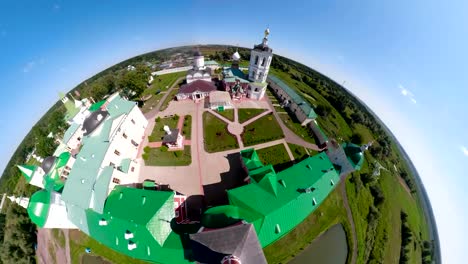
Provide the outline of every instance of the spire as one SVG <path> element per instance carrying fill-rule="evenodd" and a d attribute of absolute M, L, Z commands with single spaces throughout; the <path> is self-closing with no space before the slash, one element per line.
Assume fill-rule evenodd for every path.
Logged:
<path fill-rule="evenodd" d="M 13 196 L 8 196 L 8 199 L 12 202 L 17 204 L 24 208 L 27 208 L 29 203 L 29 198 L 25 197 L 16 197 L 12 195 Z"/>
<path fill-rule="evenodd" d="M 37 166 L 31 165 L 17 165 L 18 169 L 22 172 L 23 175 L 26 179 L 28 183 L 30 182 L 34 173 L 37 168 Z"/>

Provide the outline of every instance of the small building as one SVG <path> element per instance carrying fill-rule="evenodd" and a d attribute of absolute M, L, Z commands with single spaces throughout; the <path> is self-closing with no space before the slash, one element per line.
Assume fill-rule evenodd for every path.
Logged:
<path fill-rule="evenodd" d="M 201 80 L 198 80 L 193 82 L 185 84 L 186 85 L 181 86 L 177 95 L 176 96 L 177 100 L 181 100 L 190 99 L 197 101 L 201 100 L 208 96 L 210 92 L 218 90 L 217 89 L 217 87 L 211 82 L 209 82 Z"/>
<path fill-rule="evenodd" d="M 180 133 L 179 129 L 171 129 L 167 126 L 164 126 L 164 131 L 165 129 L 166 134 L 163 138 L 163 139 L 162 143 L 166 146 L 171 150 L 179 149 L 183 148 L 183 137 Z"/>
<path fill-rule="evenodd" d="M 204 57 L 198 49 L 194 54 L 193 68 L 192 69 L 188 71 L 186 78 L 187 84 L 188 84 L 195 81 L 200 80 L 208 82 L 211 82 L 211 73 L 212 69 L 211 67 L 207 67 L 205 66 Z"/>
<path fill-rule="evenodd" d="M 231 109 L 233 108 L 233 104 L 231 98 L 231 97 L 228 92 L 222 91 L 211 91 L 209 95 L 209 108 L 213 110 L 223 111 L 223 110 L 227 109 Z"/>
<path fill-rule="evenodd" d="M 315 112 L 308 102 L 305 101 L 297 92 L 275 76 L 269 74 L 268 78 L 270 87 L 280 100 L 282 105 L 283 106 L 289 109 L 290 113 L 291 111 L 301 123 L 302 127 L 306 125 L 317 118 L 317 116 Z"/>
<path fill-rule="evenodd" d="M 309 128 L 312 130 L 312 131 L 317 144 L 320 148 L 324 148 L 327 147 L 328 139 L 328 138 L 318 124 L 316 120 L 308 123 Z"/>

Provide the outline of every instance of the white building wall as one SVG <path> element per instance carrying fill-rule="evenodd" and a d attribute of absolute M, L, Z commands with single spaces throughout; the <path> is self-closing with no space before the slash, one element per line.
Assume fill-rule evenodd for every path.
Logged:
<path fill-rule="evenodd" d="M 179 72 L 188 71 L 194 68 L 193 67 L 192 65 L 188 66 L 180 67 L 168 69 L 153 72 L 150 74 L 154 76 L 158 75 L 162 75 L 166 74 Z"/>
<path fill-rule="evenodd" d="M 61 198 L 61 194 L 52 191 L 51 202 L 50 207 L 47 219 L 45 223 L 44 228 L 51 228 L 72 229 L 78 229 L 68 218 L 66 206 Z"/>
<path fill-rule="evenodd" d="M 67 144 L 65 145 L 72 150 L 78 148 L 80 145 L 82 141 L 84 134 L 82 130 L 82 126 L 80 126 L 75 132 L 69 140 L 68 142 L 63 142 Z"/>

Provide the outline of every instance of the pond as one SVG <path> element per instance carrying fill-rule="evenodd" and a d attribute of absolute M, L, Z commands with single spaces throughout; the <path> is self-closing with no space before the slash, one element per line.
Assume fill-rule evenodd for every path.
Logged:
<path fill-rule="evenodd" d="M 314 263 L 327 264 L 345 264 L 348 252 L 347 242 L 346 238 L 346 234 L 341 224 L 337 224 L 330 228 L 323 234 L 318 238 L 313 241 L 313 242 L 291 261 L 290 260 L 289 264 L 310 264 Z"/>

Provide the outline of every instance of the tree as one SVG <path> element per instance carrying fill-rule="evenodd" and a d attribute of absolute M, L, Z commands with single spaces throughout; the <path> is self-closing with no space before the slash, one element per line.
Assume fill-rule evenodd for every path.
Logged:
<path fill-rule="evenodd" d="M 133 71 L 129 71 L 125 72 L 119 83 L 120 88 L 122 88 L 125 95 L 131 99 L 140 98 L 140 97 L 146 88 L 147 82 L 149 75 L 146 71 L 144 67 L 137 67 L 137 69 Z"/>
<path fill-rule="evenodd" d="M 362 135 L 358 133 L 353 133 L 353 134 L 350 139 L 352 143 L 357 144 L 359 145 L 363 143 L 364 139 Z"/>
<path fill-rule="evenodd" d="M 54 139 L 46 136 L 45 137 L 41 137 L 37 139 L 36 150 L 36 154 L 42 157 L 46 157 L 52 155 L 52 154 L 57 146 Z"/>
<path fill-rule="evenodd" d="M 318 105 L 315 109 L 315 111 L 319 116 L 324 117 L 328 117 L 328 116 L 331 111 L 331 107 L 330 107 L 327 105 Z"/>
<path fill-rule="evenodd" d="M 48 124 L 48 130 L 54 134 L 63 133 L 68 126 L 64 118 L 64 112 L 60 110 L 56 110 L 51 113 Z"/>

